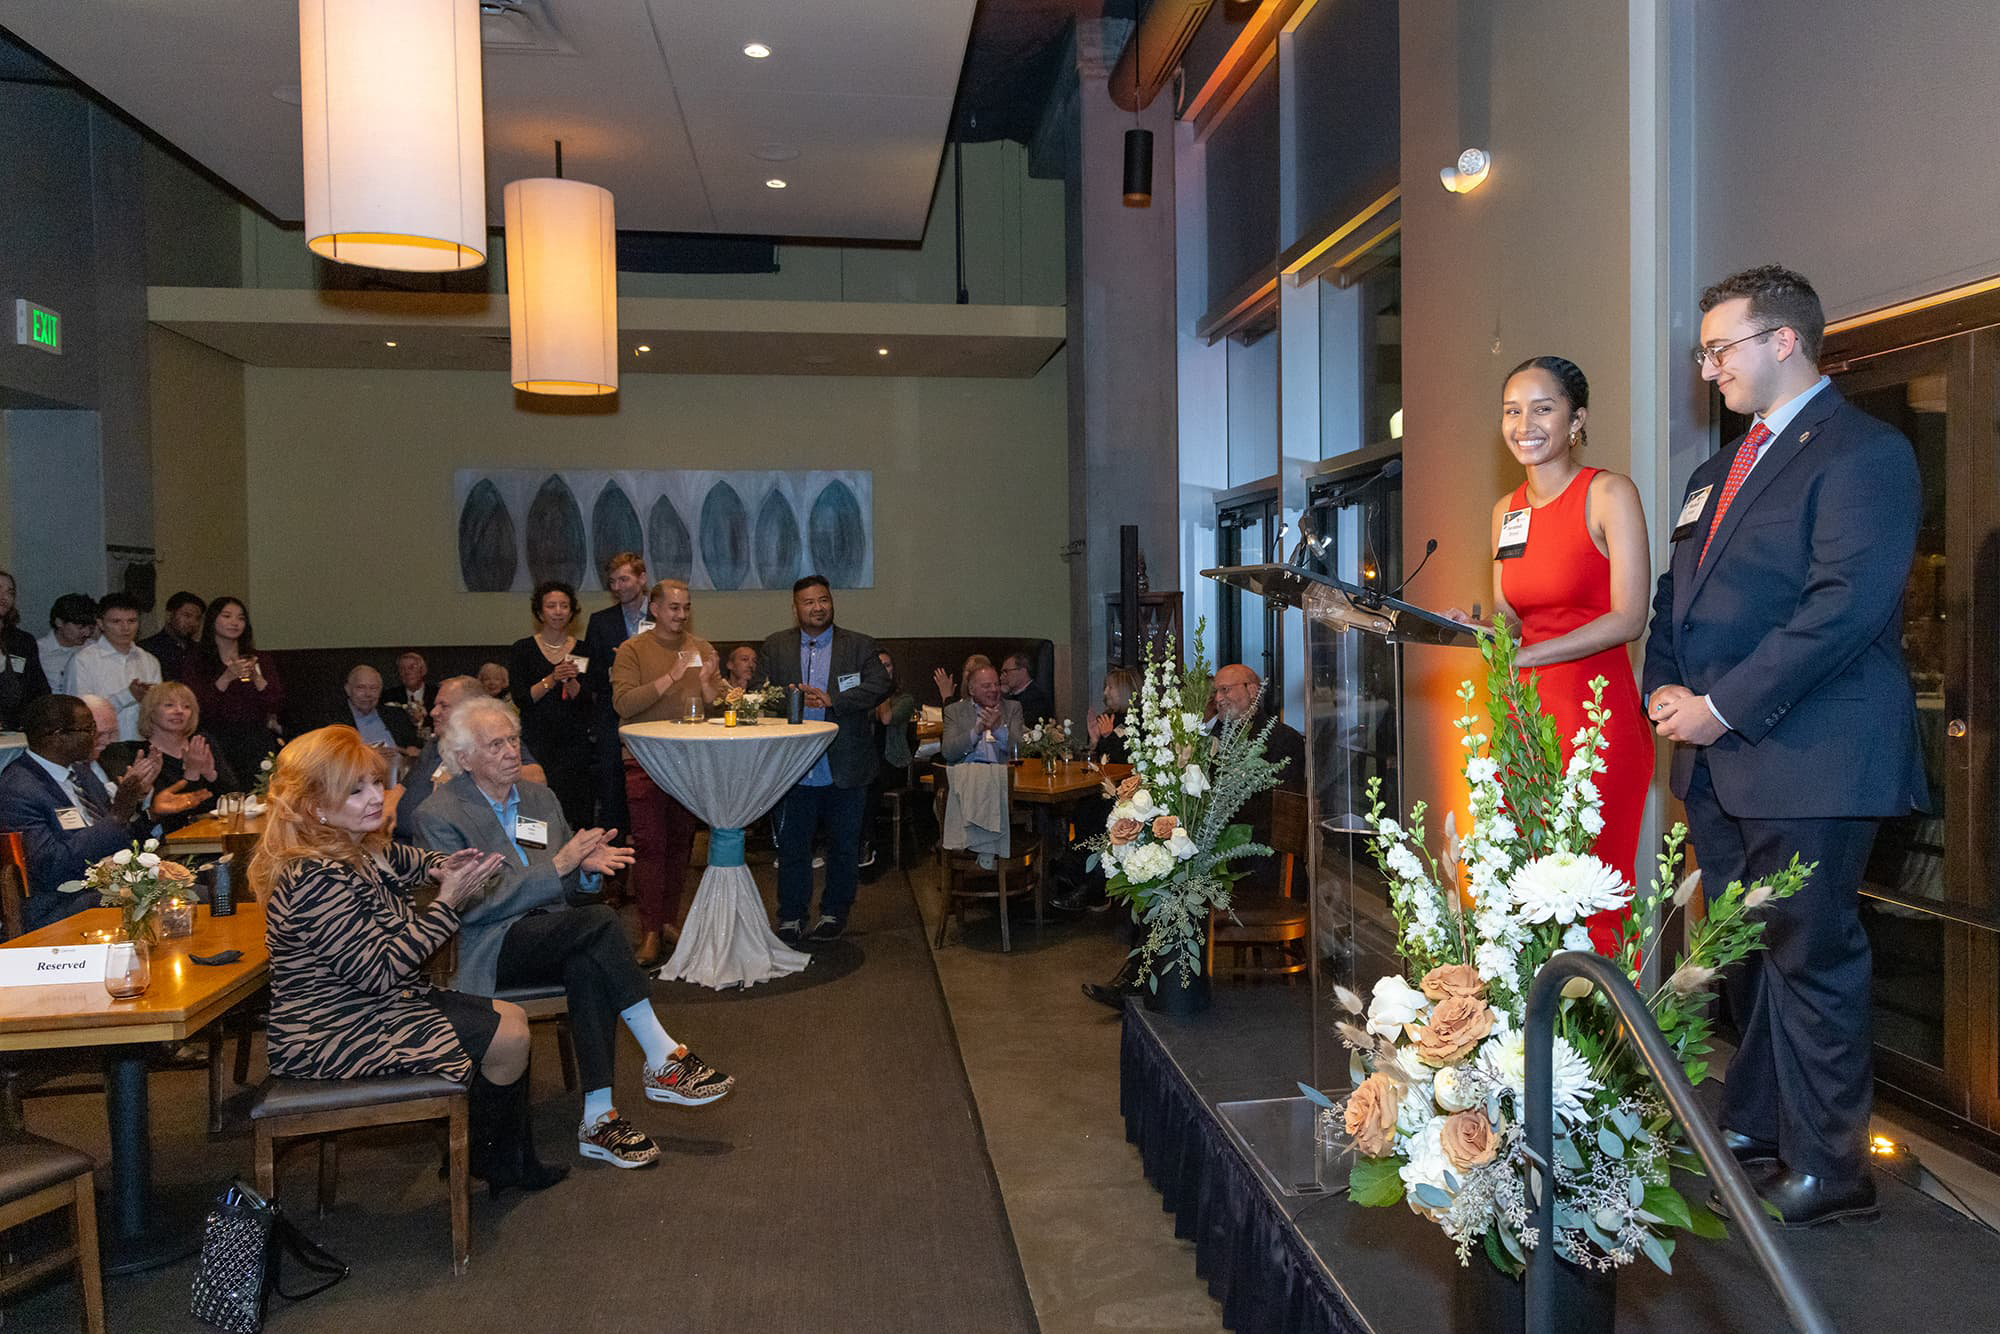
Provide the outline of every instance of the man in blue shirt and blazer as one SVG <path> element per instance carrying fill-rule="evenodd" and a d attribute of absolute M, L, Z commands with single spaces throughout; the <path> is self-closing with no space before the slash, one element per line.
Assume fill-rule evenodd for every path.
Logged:
<path fill-rule="evenodd" d="M 124 774 L 115 789 L 108 789 L 92 765 L 98 728 L 88 704 L 73 695 L 45 695 L 26 705 L 23 722 L 29 749 L 0 772 L 0 831 L 22 834 L 29 893 L 23 904 L 23 929 L 31 931 L 98 903 L 94 893 L 59 893 L 59 885 L 81 879 L 90 864 L 127 848 L 146 833 L 142 807 L 159 763 L 143 755 Z"/>
<path fill-rule="evenodd" d="M 1733 881 L 1749 882 L 1781 870 L 1793 856 L 1818 865 L 1799 894 L 1760 909 L 1766 948 L 1732 970 L 1724 991 L 1742 1040 L 1728 1070 L 1721 1119 L 1733 1152 L 1789 1227 L 1876 1213 L 1867 1149 L 1872 1092 L 1869 943 L 1860 920 L 1857 895 L 1879 821 L 1929 805 L 1914 699 L 1900 645 L 1901 607 L 1922 513 L 1919 473 L 1910 443 L 1895 430 L 1849 404 L 1816 367 L 1825 318 L 1817 295 L 1802 276 L 1768 265 L 1733 276 L 1703 293 L 1700 365 L 1731 410 L 1755 418 L 1744 438 L 1697 468 L 1676 518 L 1672 561 L 1658 583 L 1643 667 L 1649 720 L 1675 747 L 1670 781 L 1685 805 L 1706 894 L 1713 900 Z"/>
<path fill-rule="evenodd" d="M 780 802 L 775 812 L 779 855 L 777 934 L 787 944 L 830 941 L 842 934 L 858 888 L 861 830 L 868 789 L 879 767 L 880 748 L 874 708 L 889 695 L 892 685 L 871 637 L 836 627 L 829 582 L 816 573 L 797 580 L 792 591 L 796 625 L 767 637 L 760 652 L 760 673 L 766 680 L 804 688 L 807 719 L 833 720 L 840 728 L 830 748 Z M 803 925 L 813 892 L 813 839 L 823 828 L 826 836 L 826 876 L 820 916 L 808 932 Z"/>

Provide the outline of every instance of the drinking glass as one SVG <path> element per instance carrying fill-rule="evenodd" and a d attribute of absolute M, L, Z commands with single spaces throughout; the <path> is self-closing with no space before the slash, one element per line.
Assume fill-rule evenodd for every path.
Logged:
<path fill-rule="evenodd" d="M 119 1000 L 132 999 L 144 994 L 150 984 L 150 950 L 146 940 L 120 940 L 108 944 L 104 985 L 111 998 Z"/>

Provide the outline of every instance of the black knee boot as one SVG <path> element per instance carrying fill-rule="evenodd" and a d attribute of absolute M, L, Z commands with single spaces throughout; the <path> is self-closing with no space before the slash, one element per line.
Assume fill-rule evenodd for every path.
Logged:
<path fill-rule="evenodd" d="M 476 1073 L 469 1093 L 470 1147 L 470 1174 L 486 1182 L 493 1196 L 508 1187 L 539 1191 L 565 1178 L 568 1167 L 541 1164 L 534 1150 L 527 1074 L 519 1079 L 506 1086 L 496 1085 Z"/>

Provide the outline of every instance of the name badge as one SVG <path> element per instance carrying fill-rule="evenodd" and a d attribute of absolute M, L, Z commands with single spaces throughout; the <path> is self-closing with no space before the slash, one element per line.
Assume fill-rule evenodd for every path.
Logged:
<path fill-rule="evenodd" d="M 1503 515 L 1495 556 L 1496 561 L 1515 558 L 1524 554 L 1529 534 L 1532 508 L 1524 508 L 1510 511 Z"/>
<path fill-rule="evenodd" d="M 66 946 L 25 947 L 0 950 L 0 986 L 18 986 L 85 983 L 100 984 L 104 981 L 108 949 L 102 945 L 70 945 Z"/>
<path fill-rule="evenodd" d="M 644 617 L 638 622 L 635 634 L 645 633 L 654 629 L 656 623 L 651 617 Z"/>
<path fill-rule="evenodd" d="M 24 673 L 26 662 L 25 657 L 18 655 L 7 655 L 8 670 L 16 674 Z"/>
<path fill-rule="evenodd" d="M 843 675 L 837 678 L 836 685 L 836 693 L 844 692 L 859 685 L 861 681 L 861 674 L 857 672 Z"/>
<path fill-rule="evenodd" d="M 79 807 L 58 808 L 56 814 L 60 827 L 65 830 L 78 831 L 89 828 L 89 819 Z"/>
<path fill-rule="evenodd" d="M 1689 495 L 1677 517 L 1671 540 L 1677 542 L 1683 540 L 1695 530 L 1708 498 L 1713 490 L 1711 485 L 1702 487 Z"/>
<path fill-rule="evenodd" d="M 574 663 L 579 673 L 587 672 L 589 663 L 589 659 L 585 656 L 571 654 L 569 660 Z"/>
<path fill-rule="evenodd" d="M 548 827 L 545 821 L 517 817 L 514 832 L 514 840 L 523 846 L 541 849 L 548 847 Z"/>

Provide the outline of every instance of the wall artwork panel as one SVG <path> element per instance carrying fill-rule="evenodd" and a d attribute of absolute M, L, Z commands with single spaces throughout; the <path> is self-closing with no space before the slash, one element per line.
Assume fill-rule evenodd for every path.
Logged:
<path fill-rule="evenodd" d="M 471 592 L 526 592 L 542 579 L 563 579 L 583 590 L 601 589 L 603 561 L 621 550 L 643 550 L 652 578 L 682 577 L 695 589 L 786 589 L 805 573 L 820 572 L 837 588 L 873 587 L 872 473 L 868 471 L 617 471 L 574 469 L 462 469 L 453 473 L 461 588 Z"/>

